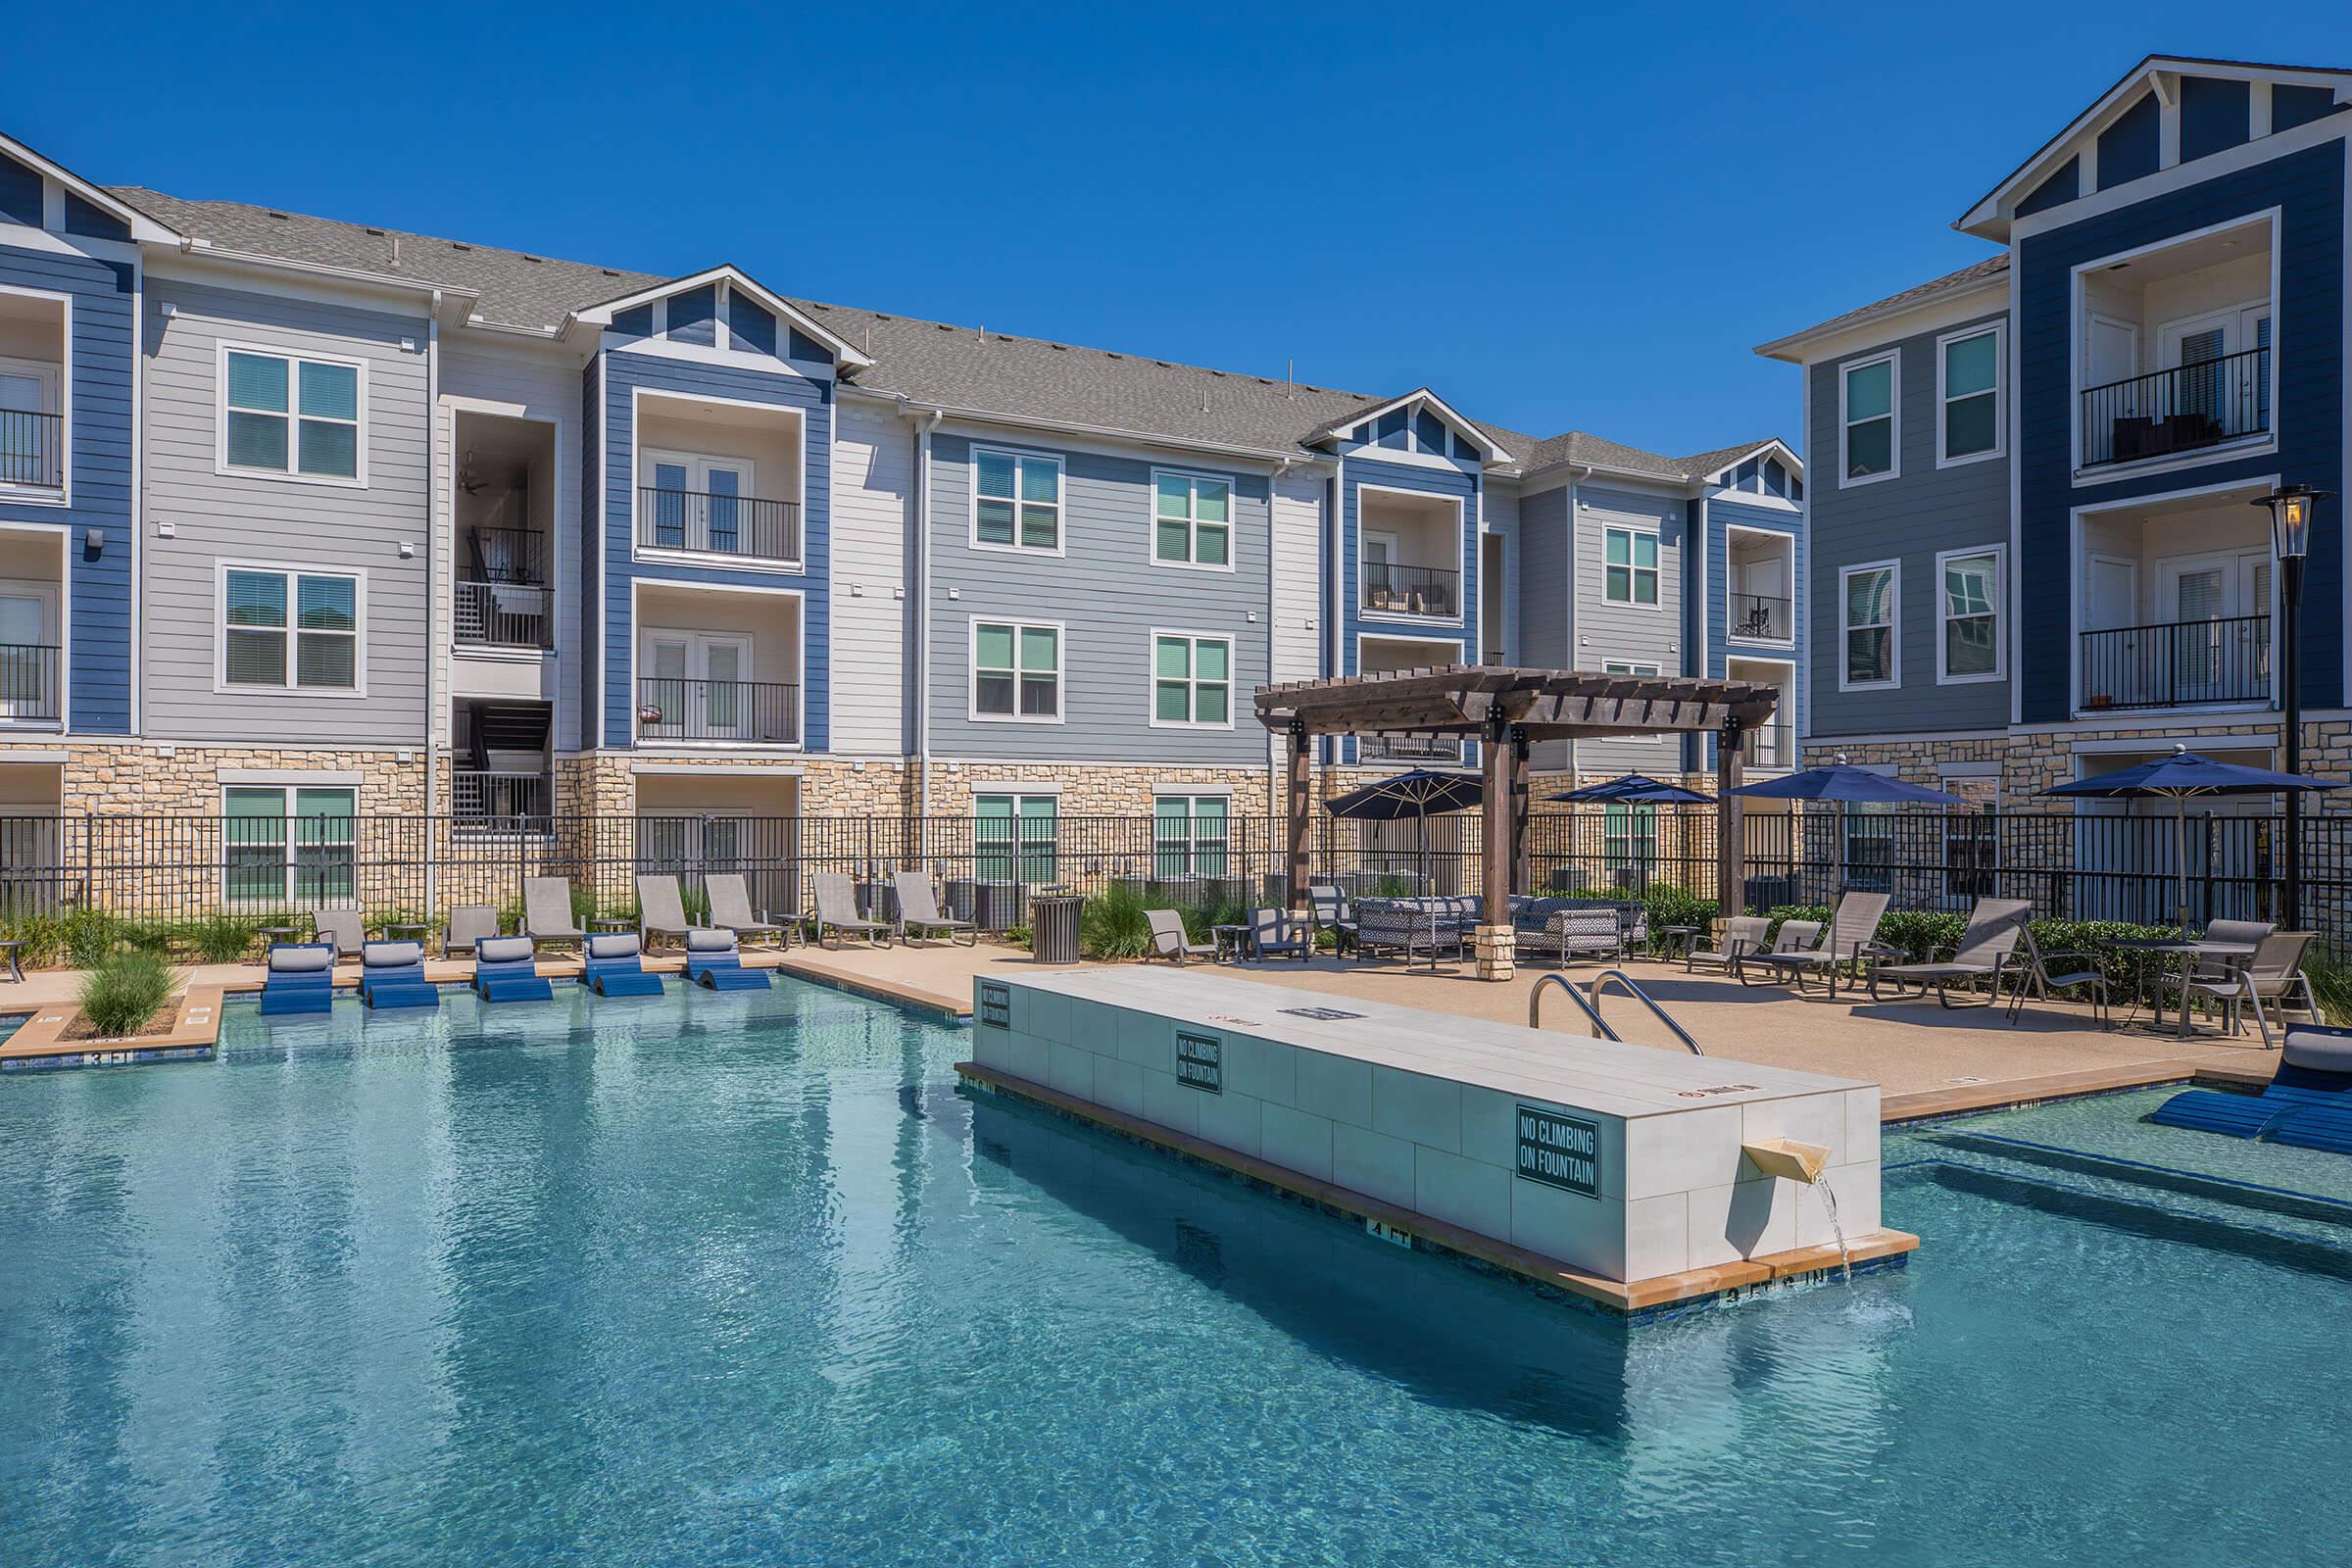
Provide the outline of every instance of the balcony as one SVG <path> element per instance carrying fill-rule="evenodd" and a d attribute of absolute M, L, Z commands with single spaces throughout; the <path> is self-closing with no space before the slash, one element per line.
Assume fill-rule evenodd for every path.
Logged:
<path fill-rule="evenodd" d="M 1740 639 L 1787 643 L 1793 638 L 1792 603 L 1785 597 L 1735 592 L 1730 597 L 1729 635 Z"/>
<path fill-rule="evenodd" d="M 543 771 L 516 772 L 460 768 L 452 773 L 452 808 L 461 831 L 491 833 L 522 831 L 536 823 L 542 830 L 553 809 L 553 780 Z"/>
<path fill-rule="evenodd" d="M 755 745 L 798 745 L 800 738 L 800 686 L 790 683 L 650 676 L 638 680 L 637 737 L 640 745 L 728 743 Z"/>
<path fill-rule="evenodd" d="M 2213 619 L 2148 624 L 2079 633 L 2082 707 L 2089 711 L 2117 709 L 2170 709 L 2214 704 L 2267 703 L 2272 697 L 2271 617 L 2267 614 L 2247 614 Z"/>
<path fill-rule="evenodd" d="M 0 409 L 0 488 L 20 488 L 52 491 L 62 490 L 64 481 L 64 421 L 61 414 Z"/>
<path fill-rule="evenodd" d="M 1362 566 L 1361 609 L 1374 613 L 1422 616 L 1451 620 L 1460 618 L 1459 570 L 1367 562 Z"/>
<path fill-rule="evenodd" d="M 803 559 L 801 508 L 798 503 L 723 493 L 646 486 L 638 489 L 638 548 L 732 558 L 768 564 L 796 564 Z"/>
<path fill-rule="evenodd" d="M 2097 386 L 2082 392 L 2082 461 L 2084 468 L 2175 456 L 2267 435 L 2271 427 L 2271 349 L 2260 346 Z"/>
<path fill-rule="evenodd" d="M 1433 736 L 1366 735 L 1358 739 L 1358 760 L 1364 762 L 1398 762 L 1416 764 L 1459 765 L 1462 759 L 1462 742 L 1458 739 Z"/>
<path fill-rule="evenodd" d="M 467 530 L 466 561 L 455 585 L 455 636 L 460 645 L 547 649 L 553 647 L 553 608 L 547 573 L 547 540 L 535 530 L 507 527 L 478 527 Z"/>
<path fill-rule="evenodd" d="M 1770 770 L 1784 770 L 1793 767 L 1796 755 L 1793 725 L 1787 721 L 1774 721 L 1763 725 L 1743 730 L 1740 754 L 1744 766 Z"/>
<path fill-rule="evenodd" d="M 57 646 L 42 644 L 0 644 L 0 728 L 55 729 L 62 724 L 61 649 Z"/>

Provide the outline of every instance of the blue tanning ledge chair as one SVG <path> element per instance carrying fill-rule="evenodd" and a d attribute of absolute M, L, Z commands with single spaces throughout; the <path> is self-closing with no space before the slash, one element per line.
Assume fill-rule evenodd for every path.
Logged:
<path fill-rule="evenodd" d="M 767 972 L 743 967 L 735 932 L 722 928 L 699 928 L 686 935 L 686 971 L 690 981 L 715 992 L 770 988 L 771 981 Z"/>
<path fill-rule="evenodd" d="M 364 944 L 360 992 L 362 1003 L 369 1008 L 438 1006 L 438 989 L 425 977 L 422 944 L 413 941 L 381 941 Z"/>
<path fill-rule="evenodd" d="M 478 938 L 475 944 L 474 991 L 487 1003 L 553 1000 L 551 981 L 536 972 L 533 940 L 527 936 Z"/>
<path fill-rule="evenodd" d="M 592 935 L 586 939 L 584 966 L 579 981 L 590 988 L 598 995 L 606 998 L 662 996 L 664 989 L 660 975 L 645 972 L 640 959 L 640 938 L 632 933 Z"/>
<path fill-rule="evenodd" d="M 2352 1154 L 2352 1030 L 2315 1025 L 2289 1029 L 2274 1079 L 2257 1097 L 2212 1090 L 2189 1090 L 2175 1096 L 2148 1116 L 2152 1122 L 2296 1147 Z"/>
<path fill-rule="evenodd" d="M 331 1005 L 331 972 L 336 951 L 332 943 L 290 944 L 271 944 L 267 956 L 267 969 L 260 1009 L 264 1015 L 329 1012 Z"/>

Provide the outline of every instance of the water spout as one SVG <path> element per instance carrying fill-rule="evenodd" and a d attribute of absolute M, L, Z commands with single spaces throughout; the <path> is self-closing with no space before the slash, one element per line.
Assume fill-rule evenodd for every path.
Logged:
<path fill-rule="evenodd" d="M 1819 1191 L 1840 1257 L 1842 1279 L 1851 1283 L 1850 1250 L 1838 1210 L 1836 1196 L 1826 1175 L 1827 1148 L 1780 1138 L 1742 1145 L 1742 1154 L 1767 1176 L 1787 1179 Z"/>

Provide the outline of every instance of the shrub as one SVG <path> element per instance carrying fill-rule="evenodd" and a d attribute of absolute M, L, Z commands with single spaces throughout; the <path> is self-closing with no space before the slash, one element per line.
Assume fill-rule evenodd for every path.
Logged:
<path fill-rule="evenodd" d="M 1143 894 L 1132 883 L 1114 882 L 1103 892 L 1088 898 L 1082 908 L 1080 925 L 1082 950 L 1098 959 L 1121 959 L 1141 957 L 1150 947 L 1150 932 Z"/>
<path fill-rule="evenodd" d="M 46 913 L 29 913 L 13 917 L 0 926 L 0 933 L 23 944 L 18 956 L 24 967 L 47 967 L 57 964 L 63 955 L 65 942 L 65 922 L 61 917 Z"/>
<path fill-rule="evenodd" d="M 245 958 L 251 951 L 258 927 L 257 923 L 228 913 L 215 913 L 187 922 L 180 932 L 181 938 L 202 961 L 210 963 L 233 962 Z"/>
<path fill-rule="evenodd" d="M 115 954 L 122 938 L 122 927 L 116 917 L 102 910 L 83 909 L 67 916 L 63 923 L 62 944 L 65 956 L 73 967 L 94 969 Z"/>
<path fill-rule="evenodd" d="M 110 956 L 84 976 L 78 999 L 82 1018 L 102 1037 L 131 1036 L 146 1026 L 169 1000 L 176 977 L 169 964 L 157 954 L 134 950 Z"/>
<path fill-rule="evenodd" d="M 1008 945 L 1018 948 L 1027 948 L 1031 946 L 1032 938 L 1031 928 L 1025 924 L 1017 924 L 1006 927 L 1002 934 L 1003 940 Z"/>
<path fill-rule="evenodd" d="M 2333 1024 L 2352 1022 L 2352 969 L 2322 944 L 2314 943 L 2306 952 L 2302 968 L 2310 981 L 2325 1021 Z"/>

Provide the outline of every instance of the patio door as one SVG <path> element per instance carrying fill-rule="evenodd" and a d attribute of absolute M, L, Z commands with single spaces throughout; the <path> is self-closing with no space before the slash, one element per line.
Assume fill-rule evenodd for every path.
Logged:
<path fill-rule="evenodd" d="M 0 721 L 55 721 L 61 717 L 56 648 L 51 628 L 56 624 L 56 593 L 49 585 L 0 580 Z"/>
<path fill-rule="evenodd" d="M 752 464 L 744 460 L 682 454 L 650 455 L 654 516 L 653 542 L 660 548 L 728 554 L 741 554 L 747 517 L 745 511 L 754 492 Z"/>
<path fill-rule="evenodd" d="M 2158 563 L 2159 599 L 2173 627 L 2172 701 L 2180 703 L 2253 700 L 2269 695 L 2269 617 L 2271 607 L 2271 560 L 2268 548 L 2169 558 Z"/>
<path fill-rule="evenodd" d="M 646 632 L 652 706 L 660 710 L 661 719 L 647 726 L 652 737 L 698 740 L 749 739 L 754 737 L 753 688 L 748 680 L 754 667 L 754 642 L 750 634 L 652 631 Z"/>
<path fill-rule="evenodd" d="M 28 362 L 0 360 L 0 483 L 48 487 L 60 481 L 58 441 L 46 416 L 56 411 L 57 372 L 53 368 Z"/>

